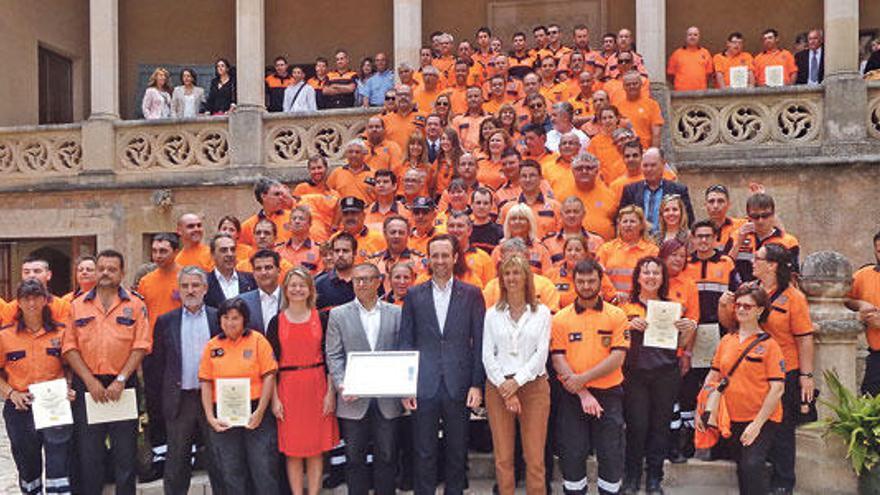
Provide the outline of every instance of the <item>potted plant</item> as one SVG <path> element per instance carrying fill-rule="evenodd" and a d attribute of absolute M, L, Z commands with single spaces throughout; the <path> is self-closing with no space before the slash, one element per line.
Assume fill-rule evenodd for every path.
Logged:
<path fill-rule="evenodd" d="M 857 395 L 842 384 L 834 371 L 825 371 L 824 376 L 833 401 L 822 401 L 831 411 L 831 416 L 812 424 L 812 427 L 824 429 L 827 434 L 834 434 L 843 439 L 847 446 L 847 458 L 851 460 L 852 467 L 857 475 L 860 494 L 880 494 L 880 396 Z"/>

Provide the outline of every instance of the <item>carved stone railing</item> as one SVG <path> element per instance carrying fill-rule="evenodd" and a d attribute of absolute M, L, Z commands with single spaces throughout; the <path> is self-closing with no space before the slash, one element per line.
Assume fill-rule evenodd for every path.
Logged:
<path fill-rule="evenodd" d="M 821 145 L 823 124 L 823 105 L 824 89 L 820 87 L 797 86 L 781 88 L 755 88 L 743 90 L 713 90 L 694 92 L 672 92 L 669 124 L 673 148 L 678 157 L 685 159 L 708 155 L 735 158 L 745 151 L 755 151 L 769 155 L 790 153 L 793 147 L 811 147 Z"/>
<path fill-rule="evenodd" d="M 880 139 L 880 81 L 868 82 L 868 91 L 867 98 L 868 102 L 867 113 L 867 130 L 868 136 L 876 139 Z"/>
<path fill-rule="evenodd" d="M 167 170 L 187 170 L 220 168 L 229 164 L 230 154 L 229 132 L 226 117 L 206 117 L 195 119 L 172 119 L 152 121 L 121 121 L 116 124 L 116 156 L 119 170 L 147 172 Z"/>
<path fill-rule="evenodd" d="M 83 157 L 81 128 L 80 124 L 65 124 L 63 125 L 16 127 L 4 129 L 0 136 L 0 177 L 5 179 L 32 178 L 75 175 L 83 169 L 82 155 Z"/>
<path fill-rule="evenodd" d="M 332 164 L 342 163 L 346 142 L 362 135 L 369 117 L 379 112 L 375 109 L 347 109 L 324 111 L 318 114 L 295 116 L 287 114 L 267 114 L 264 118 L 264 163 L 268 166 L 277 167 L 304 166 L 310 156 L 321 154 Z"/>

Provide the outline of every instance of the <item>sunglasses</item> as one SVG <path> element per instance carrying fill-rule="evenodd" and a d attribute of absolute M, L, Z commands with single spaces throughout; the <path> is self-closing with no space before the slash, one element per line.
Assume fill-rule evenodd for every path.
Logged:
<path fill-rule="evenodd" d="M 546 106 L 542 103 L 537 103 L 529 105 L 529 108 L 536 109 L 540 108 L 544 108 Z"/>
<path fill-rule="evenodd" d="M 767 219 L 773 216 L 775 212 L 766 212 L 762 213 L 749 213 L 748 216 L 751 220 L 758 220 Z"/>
<path fill-rule="evenodd" d="M 396 96 L 385 96 L 385 100 L 390 101 L 394 101 L 396 100 Z"/>
<path fill-rule="evenodd" d="M 436 101 L 435 106 L 449 106 L 449 103 L 447 102 L 437 102 Z"/>

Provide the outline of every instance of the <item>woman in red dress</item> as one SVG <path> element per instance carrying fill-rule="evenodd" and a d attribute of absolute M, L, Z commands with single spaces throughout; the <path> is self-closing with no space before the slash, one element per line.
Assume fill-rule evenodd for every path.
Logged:
<path fill-rule="evenodd" d="M 335 414 L 335 393 L 328 377 L 323 358 L 323 329 L 315 307 L 316 295 L 314 281 L 308 271 L 296 266 L 288 272 L 283 283 L 280 313 L 269 322 L 267 337 L 272 345 L 279 364 L 279 377 L 272 407 L 278 421 L 278 449 L 287 456 L 287 471 L 291 490 L 294 495 L 302 495 L 304 483 L 303 472 L 304 462 L 308 480 L 308 494 L 317 495 L 321 488 L 323 453 L 333 448 L 340 440 Z"/>

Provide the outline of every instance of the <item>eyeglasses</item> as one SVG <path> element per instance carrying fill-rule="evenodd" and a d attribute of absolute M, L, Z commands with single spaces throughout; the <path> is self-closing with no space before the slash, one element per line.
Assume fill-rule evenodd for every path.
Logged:
<path fill-rule="evenodd" d="M 449 103 L 444 101 L 437 101 L 439 102 L 435 102 L 435 106 L 449 106 Z"/>
<path fill-rule="evenodd" d="M 761 213 L 749 213 L 748 216 L 751 220 L 756 220 L 767 219 L 773 216 L 775 212 L 765 212 Z"/>
<path fill-rule="evenodd" d="M 546 106 L 542 103 L 535 103 L 528 106 L 532 109 L 544 108 Z"/>
<path fill-rule="evenodd" d="M 385 100 L 390 101 L 394 101 L 396 100 L 396 96 L 387 96 L 386 94 L 385 99 Z"/>
<path fill-rule="evenodd" d="M 757 305 L 756 304 L 746 303 L 741 303 L 737 302 L 739 303 L 735 303 L 735 308 L 738 310 L 748 311 L 753 309 L 757 307 Z"/>

